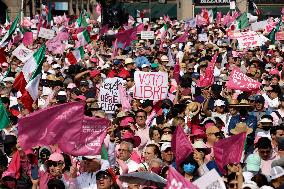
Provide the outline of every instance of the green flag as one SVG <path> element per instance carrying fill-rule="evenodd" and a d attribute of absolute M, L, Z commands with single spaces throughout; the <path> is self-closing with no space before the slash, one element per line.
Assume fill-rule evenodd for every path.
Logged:
<path fill-rule="evenodd" d="M 0 129 L 4 129 L 6 127 L 10 124 L 10 120 L 8 114 L 4 105 L 1 100 L 0 98 Z"/>
<path fill-rule="evenodd" d="M 0 42 L 0 47 L 6 46 L 4 45 L 7 43 L 5 43 L 9 37 L 13 36 L 12 35 L 15 31 L 17 27 L 18 21 L 19 23 L 20 14 L 19 12 L 16 18 L 15 18 L 9 30 L 5 35 Z"/>
<path fill-rule="evenodd" d="M 51 22 L 53 19 L 51 12 L 52 9 L 51 4 L 52 3 L 49 3 L 48 8 L 48 12 L 47 19 L 48 23 L 52 23 Z"/>
<path fill-rule="evenodd" d="M 249 25 L 249 20 L 247 16 L 247 13 L 244 13 L 237 18 L 238 26 L 239 29 L 242 30 L 248 27 Z"/>
<path fill-rule="evenodd" d="M 106 149 L 104 144 L 103 143 L 101 150 L 101 159 L 108 160 L 108 153 L 107 149 Z"/>
<path fill-rule="evenodd" d="M 276 26 L 268 35 L 268 37 L 272 44 L 276 43 L 275 42 L 275 36 L 276 34 L 279 30 L 282 23 L 282 19 L 281 19 Z"/>

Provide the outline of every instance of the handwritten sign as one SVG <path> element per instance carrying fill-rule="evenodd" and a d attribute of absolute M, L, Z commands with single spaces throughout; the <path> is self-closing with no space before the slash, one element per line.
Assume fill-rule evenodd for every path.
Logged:
<path fill-rule="evenodd" d="M 141 31 L 141 39 L 146 39 L 144 40 L 150 39 L 154 39 L 154 31 Z"/>
<path fill-rule="evenodd" d="M 201 177 L 194 181 L 193 184 L 197 186 L 198 186 L 199 189 L 216 189 L 214 188 L 222 189 L 226 189 L 225 183 L 224 182 L 220 176 L 215 169 L 212 169 Z"/>
<path fill-rule="evenodd" d="M 159 100 L 165 99 L 167 97 L 168 89 L 168 74 L 163 72 L 145 72 L 137 71 L 134 73 L 134 77 L 135 85 L 133 97 L 136 98 L 140 99 Z"/>
<path fill-rule="evenodd" d="M 115 105 L 120 103 L 119 86 L 120 84 L 121 86 L 124 82 L 125 81 L 121 78 L 120 78 L 114 77 L 116 78 L 107 78 L 102 85 L 100 89 L 99 100 L 99 104 L 102 109 L 103 110 L 107 113 L 114 113 L 115 109 Z"/>
<path fill-rule="evenodd" d="M 47 39 L 50 39 L 54 37 L 55 31 L 53 30 L 48 29 L 44 28 L 40 28 L 40 30 L 38 36 L 39 37 Z"/>
<path fill-rule="evenodd" d="M 204 34 L 198 34 L 198 41 L 203 41 L 207 42 L 208 41 L 208 37 L 206 33 L 202 33 Z"/>
<path fill-rule="evenodd" d="M 279 41 L 282 40 L 284 40 L 284 32 L 276 32 L 276 34 L 275 39 Z"/>
<path fill-rule="evenodd" d="M 256 32 L 252 31 L 247 31 L 249 32 L 240 32 L 233 35 L 233 37 L 237 39 L 238 41 L 238 45 L 239 49 L 242 49 L 254 47 L 261 46 L 264 42 L 260 36 Z"/>
<path fill-rule="evenodd" d="M 16 56 L 17 58 L 23 62 L 25 62 L 33 55 L 33 51 L 27 48 L 22 44 L 18 46 L 12 53 L 12 55 Z"/>
<path fill-rule="evenodd" d="M 239 90 L 244 91 L 249 91 L 247 92 L 258 90 L 261 85 L 261 83 L 249 77 L 243 73 L 242 72 L 239 67 L 235 67 L 232 71 L 230 75 L 229 80 L 226 85 L 229 89 Z"/>

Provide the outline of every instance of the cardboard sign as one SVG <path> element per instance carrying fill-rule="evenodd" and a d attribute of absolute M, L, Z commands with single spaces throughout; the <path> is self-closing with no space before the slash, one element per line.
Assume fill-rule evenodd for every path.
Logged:
<path fill-rule="evenodd" d="M 284 40 L 284 32 L 276 32 L 276 34 L 275 39 L 279 41 L 282 40 Z"/>
<path fill-rule="evenodd" d="M 23 62 L 25 62 L 33 55 L 33 51 L 27 48 L 22 44 L 18 46 L 12 53 L 12 55 L 16 56 L 17 58 Z"/>
<path fill-rule="evenodd" d="M 163 72 L 146 72 L 136 71 L 134 74 L 134 79 L 135 85 L 133 97 L 135 98 L 142 99 L 147 100 L 145 99 L 154 100 L 161 100 L 166 98 L 167 97 L 168 89 L 168 74 Z"/>
<path fill-rule="evenodd" d="M 118 77 L 113 78 L 106 78 L 100 89 L 99 100 L 99 104 L 102 109 L 103 110 L 107 113 L 114 113 L 115 109 L 115 105 L 120 103 L 119 90 L 119 85 L 121 85 L 125 82 L 122 78 L 116 78 Z"/>
<path fill-rule="evenodd" d="M 198 39 L 199 41 L 203 41 L 207 42 L 208 41 L 208 37 L 206 33 L 202 34 L 198 34 Z"/>
<path fill-rule="evenodd" d="M 249 32 L 244 32 L 236 33 L 238 34 L 233 36 L 238 40 L 238 45 L 239 49 L 242 49 L 254 47 L 260 46 L 265 42 L 262 39 L 256 32 L 252 31 L 247 31 Z"/>
<path fill-rule="evenodd" d="M 141 31 L 141 39 L 146 39 L 144 40 L 150 39 L 154 39 L 154 31 Z"/>
<path fill-rule="evenodd" d="M 225 184 L 223 180 L 220 176 L 215 169 L 212 169 L 201 177 L 194 181 L 193 184 L 197 186 L 198 186 L 199 189 L 216 189 L 214 188 L 222 189 L 226 189 L 226 188 Z"/>
<path fill-rule="evenodd" d="M 52 39 L 54 37 L 55 33 L 55 31 L 53 30 L 48 29 L 44 28 L 40 28 L 39 35 L 37 36 L 43 38 L 48 39 Z"/>

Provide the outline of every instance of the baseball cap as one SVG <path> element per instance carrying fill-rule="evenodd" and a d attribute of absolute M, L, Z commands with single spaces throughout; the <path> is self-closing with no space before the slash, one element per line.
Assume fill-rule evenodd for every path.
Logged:
<path fill-rule="evenodd" d="M 8 67 L 9 65 L 9 64 L 5 62 L 3 63 L 2 63 L 1 67 Z"/>
<path fill-rule="evenodd" d="M 249 182 L 245 182 L 242 184 L 242 188 L 258 189 L 259 188 L 257 184 L 253 181 L 247 181 Z"/>
<path fill-rule="evenodd" d="M 261 161 L 261 157 L 260 159 L 259 155 L 255 154 L 251 154 L 247 157 L 246 161 L 246 165 L 247 171 L 256 171 L 256 172 L 260 170 Z"/>
<path fill-rule="evenodd" d="M 131 117 L 126 117 L 122 119 L 120 123 L 120 126 L 124 127 L 122 126 L 127 126 L 131 123 L 134 123 L 135 122 L 133 118 Z"/>
<path fill-rule="evenodd" d="M 171 148 L 171 143 L 169 142 L 164 142 L 161 146 L 161 152 L 165 151 L 169 148 Z"/>
<path fill-rule="evenodd" d="M 76 84 L 74 83 L 70 83 L 67 85 L 67 89 L 71 89 L 76 87 Z"/>
<path fill-rule="evenodd" d="M 55 152 L 56 153 L 52 153 L 50 156 L 48 160 L 53 161 L 58 161 L 56 162 L 60 161 L 63 161 L 64 163 L 64 158 L 62 154 Z"/>
<path fill-rule="evenodd" d="M 143 68 L 149 67 L 149 65 L 148 64 L 144 64 L 140 67 Z"/>
<path fill-rule="evenodd" d="M 100 74 L 100 71 L 98 70 L 92 70 L 90 73 L 90 77 L 92 78 Z"/>
<path fill-rule="evenodd" d="M 114 60 L 113 63 L 114 65 L 118 65 L 122 63 L 120 60 Z"/>
<path fill-rule="evenodd" d="M 276 166 L 272 168 L 270 172 L 271 180 L 277 179 L 278 178 L 284 175 L 284 169 L 280 166 Z"/>
<path fill-rule="evenodd" d="M 225 102 L 223 100 L 217 99 L 216 101 L 215 99 L 214 106 L 225 106 Z"/>

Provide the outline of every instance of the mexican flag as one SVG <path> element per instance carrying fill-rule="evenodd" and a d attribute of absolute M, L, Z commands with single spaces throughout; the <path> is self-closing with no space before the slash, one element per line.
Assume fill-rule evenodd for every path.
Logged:
<path fill-rule="evenodd" d="M 6 19 L 5 24 L 7 27 L 10 23 L 10 18 L 8 13 L 8 9 L 6 9 Z"/>
<path fill-rule="evenodd" d="M 160 31 L 161 37 L 160 36 L 161 40 L 164 40 L 165 39 L 167 35 L 168 29 L 167 25 L 165 25 L 158 31 Z"/>
<path fill-rule="evenodd" d="M 30 111 L 32 111 L 32 103 L 37 100 L 38 96 L 38 90 L 39 82 L 41 78 L 42 65 L 43 61 L 46 51 L 46 45 L 42 45 L 33 55 L 30 59 L 26 61 L 20 74 L 16 77 L 13 87 L 14 88 L 21 92 L 22 94 L 21 100 L 25 107 L 26 108 Z"/>
<path fill-rule="evenodd" d="M 18 14 L 16 18 L 14 20 L 9 30 L 5 35 L 0 42 L 0 47 L 2 47 L 6 45 L 6 41 L 7 41 L 9 37 L 11 37 L 15 30 L 16 30 L 18 22 L 19 22 L 20 14 Z"/>
<path fill-rule="evenodd" d="M 280 20 L 276 26 L 268 35 L 268 37 L 272 44 L 275 44 L 275 37 L 276 33 L 280 30 L 280 26 L 282 25 L 282 20 Z"/>
<path fill-rule="evenodd" d="M 76 64 L 81 60 L 84 58 L 84 50 L 82 46 L 80 47 L 75 50 L 68 53 L 67 56 L 68 60 L 70 64 Z"/>
<path fill-rule="evenodd" d="M 88 32 L 86 31 L 88 30 L 84 30 L 84 31 L 77 34 L 77 38 L 81 45 L 84 46 L 87 44 L 91 42 L 90 36 Z"/>
<path fill-rule="evenodd" d="M 249 27 L 249 21 L 248 14 L 246 13 L 244 13 L 238 17 L 236 21 L 238 22 L 238 27 L 241 31 L 242 30 L 246 28 Z"/>
<path fill-rule="evenodd" d="M 3 129 L 9 125 L 10 121 L 8 114 L 4 105 L 1 100 L 0 98 L 0 129 Z"/>
<path fill-rule="evenodd" d="M 88 26 L 85 15 L 83 12 L 81 12 L 78 19 L 77 19 L 75 24 L 75 28 L 83 27 L 87 27 Z"/>

